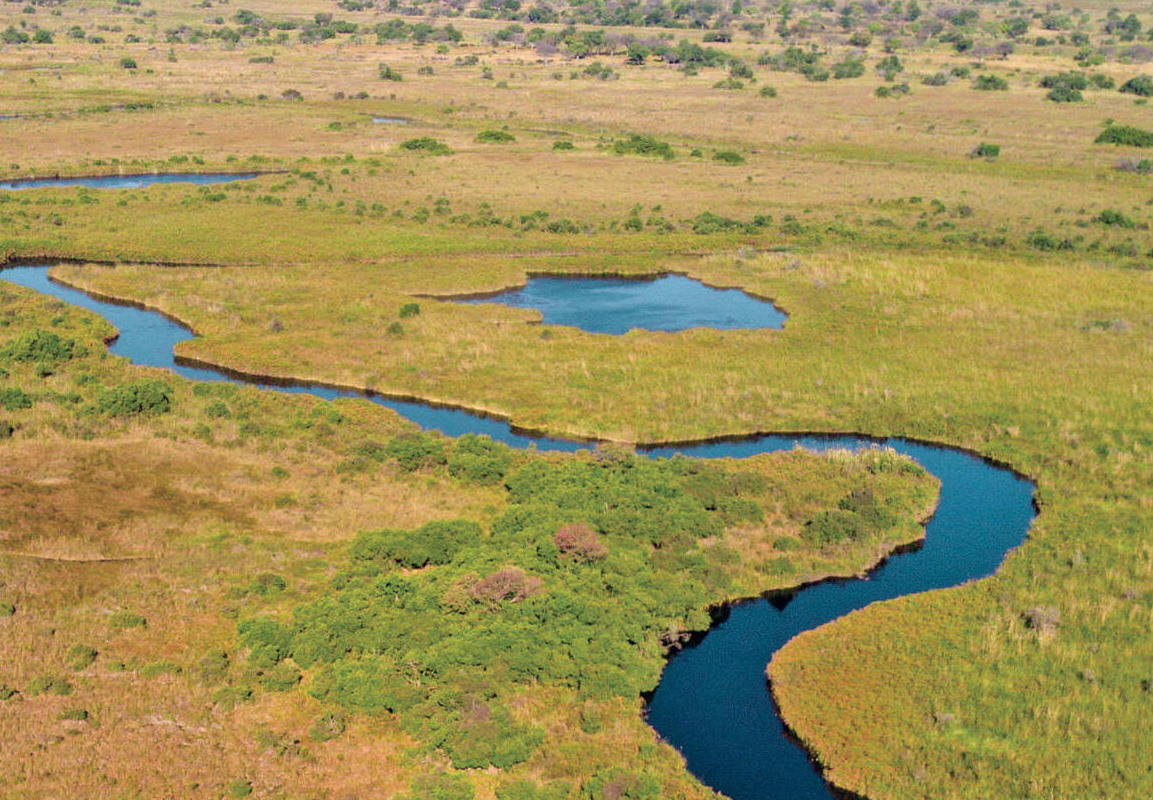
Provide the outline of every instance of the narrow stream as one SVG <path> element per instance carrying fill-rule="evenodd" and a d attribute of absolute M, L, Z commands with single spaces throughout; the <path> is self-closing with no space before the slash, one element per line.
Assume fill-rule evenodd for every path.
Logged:
<path fill-rule="evenodd" d="M 864 578 L 828 581 L 734 605 L 696 644 L 672 656 L 647 707 L 647 719 L 656 731 L 684 754 L 691 772 L 706 784 L 736 800 L 801 800 L 838 797 L 806 755 L 788 736 L 765 684 L 764 670 L 773 653 L 794 636 L 877 601 L 958 584 L 992 574 L 1008 552 L 1023 541 L 1034 516 L 1031 482 L 964 451 L 897 438 L 877 439 L 860 436 L 810 436 L 764 435 L 742 439 L 643 449 L 650 456 L 743 457 L 801 446 L 816 451 L 884 445 L 913 458 L 941 480 L 940 502 L 921 548 L 893 556 Z M 187 329 L 155 312 L 101 300 L 48 280 L 48 265 L 5 267 L 0 278 L 91 310 L 107 318 L 121 333 L 108 349 L 141 365 L 166 368 L 190 380 L 242 382 L 277 391 L 314 394 L 325 398 L 364 397 L 389 408 L 422 426 L 453 436 L 469 433 L 483 434 L 514 447 L 569 451 L 589 447 L 588 443 L 520 434 L 506 422 L 455 409 L 391 400 L 382 396 L 301 383 L 278 384 L 175 363 L 172 346 L 193 336 Z"/>
<path fill-rule="evenodd" d="M 18 190 L 51 187 L 65 187 L 78 186 L 104 189 L 141 188 L 156 184 L 187 183 L 207 185 L 257 178 L 263 173 L 164 173 L 38 178 L 23 179 L 0 182 L 0 190 Z"/>

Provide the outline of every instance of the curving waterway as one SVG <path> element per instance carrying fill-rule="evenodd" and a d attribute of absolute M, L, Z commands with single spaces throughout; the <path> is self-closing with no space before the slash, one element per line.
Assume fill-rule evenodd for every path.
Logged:
<path fill-rule="evenodd" d="M 696 643 L 671 657 L 648 704 L 647 719 L 657 732 L 685 755 L 689 770 L 706 784 L 736 800 L 828 800 L 839 796 L 789 736 L 767 689 L 763 672 L 773 653 L 794 636 L 871 603 L 913 593 L 952 586 L 992 574 L 1009 551 L 1023 541 L 1034 516 L 1031 483 L 1008 470 L 963 451 L 898 438 L 880 439 L 849 435 L 761 435 L 741 439 L 642 449 L 650 456 L 741 457 L 799 447 L 816 451 L 884 445 L 913 458 L 942 481 L 939 505 L 928 526 L 922 547 L 894 555 L 864 578 L 827 581 L 732 605 Z M 309 384 L 268 381 L 177 363 L 172 347 L 193 333 L 156 312 L 101 300 L 49 280 L 47 264 L 3 268 L 0 278 L 94 311 L 108 319 L 121 333 L 108 349 L 141 365 L 165 368 L 192 380 L 239 382 L 290 393 L 310 393 L 326 398 L 363 397 L 389 408 L 423 427 L 454 436 L 466 433 L 484 434 L 513 447 L 568 451 L 589 447 L 587 443 L 519 432 L 508 423 L 461 410 L 390 399 L 378 395 Z"/>

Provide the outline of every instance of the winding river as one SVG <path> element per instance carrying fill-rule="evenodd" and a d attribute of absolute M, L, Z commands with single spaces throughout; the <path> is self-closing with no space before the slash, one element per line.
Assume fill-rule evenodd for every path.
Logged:
<path fill-rule="evenodd" d="M 941 480 L 940 502 L 921 547 L 892 557 L 863 578 L 827 581 L 733 605 L 698 642 L 672 656 L 648 704 L 647 719 L 657 732 L 684 754 L 690 771 L 706 784 L 736 800 L 825 800 L 839 796 L 789 736 L 766 687 L 764 671 L 774 652 L 794 636 L 877 601 L 955 585 L 992 574 L 1009 551 L 1023 541 L 1034 515 L 1031 483 L 1009 470 L 962 451 L 898 438 L 881 439 L 840 435 L 762 435 L 740 439 L 644 449 L 651 456 L 742 457 L 800 446 L 815 451 L 883 445 L 910 456 Z M 192 380 L 246 383 L 285 392 L 314 394 L 326 398 L 365 397 L 423 426 L 453 436 L 468 433 L 484 434 L 514 447 L 569 451 L 587 447 L 589 443 L 531 435 L 499 420 L 464 411 L 311 384 L 275 383 L 176 362 L 172 346 L 193 336 L 189 330 L 155 312 L 101 300 L 49 280 L 47 264 L 4 268 L 0 278 L 94 311 L 108 319 L 121 333 L 108 349 L 141 365 L 165 368 Z"/>

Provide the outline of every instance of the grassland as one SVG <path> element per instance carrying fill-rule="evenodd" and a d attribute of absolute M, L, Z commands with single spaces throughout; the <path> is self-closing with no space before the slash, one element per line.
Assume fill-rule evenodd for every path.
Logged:
<path fill-rule="evenodd" d="M 167 42 L 164 30 L 236 12 L 164 3 L 140 23 L 104 4 L 4 12 L 15 25 L 31 20 L 58 30 L 124 23 L 115 41 L 12 45 L 0 57 L 0 114 L 6 154 L 3 177 L 165 170 L 253 169 L 278 173 L 220 188 L 174 186 L 116 192 L 48 189 L 0 195 L 0 251 L 8 255 L 219 266 L 60 265 L 59 280 L 165 310 L 202 334 L 179 352 L 234 369 L 358 386 L 492 410 L 530 428 L 631 441 L 658 441 L 773 430 L 844 430 L 913 436 L 968 447 L 1032 476 L 1042 512 L 1026 542 L 989 581 L 872 607 L 795 640 L 775 659 L 770 676 L 786 718 L 842 786 L 872 797 L 1140 797 L 1152 789 L 1143 724 L 1149 692 L 1153 425 L 1148 401 L 1153 338 L 1148 182 L 1141 148 L 1093 144 L 1105 121 L 1153 128 L 1143 96 L 1088 88 L 1080 102 L 1049 102 L 1040 78 L 1075 69 L 1121 84 L 1148 68 L 1096 3 L 1077 12 L 983 5 L 967 27 L 931 6 L 920 24 L 892 6 L 858 13 L 804 5 L 779 36 L 780 10 L 749 6 L 732 21 L 733 42 L 707 43 L 754 71 L 742 90 L 713 88 L 737 70 L 730 62 L 687 70 L 654 57 L 627 65 L 624 44 L 579 58 L 499 41 L 507 19 L 451 16 L 462 42 L 383 42 L 355 33 L 310 45 L 261 35 L 225 46 L 212 39 Z M 217 446 L 184 436 L 130 454 L 156 475 L 197 475 L 212 503 L 190 497 L 149 506 L 148 490 L 107 466 L 91 474 L 123 485 L 136 519 L 101 536 L 67 515 L 83 542 L 60 537 L 61 526 L 21 521 L 21 553 L 140 555 L 140 542 L 189 518 L 258 529 L 280 550 L 346 541 L 361 527 L 410 527 L 450 514 L 490 520 L 495 492 L 435 476 L 426 483 L 330 477 L 351 443 L 299 457 L 317 476 L 290 490 L 213 478 Z M 668 269 L 772 298 L 791 315 L 784 331 L 593 336 L 535 324 L 532 313 L 425 298 L 519 284 L 530 272 L 650 274 Z M 860 79 L 818 81 L 756 61 L 793 43 L 827 52 L 825 66 L 857 56 L 869 67 Z M 78 641 L 93 623 L 62 597 L 61 565 L 21 560 L 19 574 L 46 593 L 36 630 L 75 612 Z M 2 448 L 25 459 L 81 459 L 87 445 L 53 447 L 50 428 L 30 425 Z M 215 615 L 202 631 L 159 636 L 152 646 L 197 642 L 181 653 L 144 652 L 186 664 L 236 633 Z M 234 576 L 259 559 L 260 548 L 231 557 L 179 537 L 161 551 L 182 566 L 190 552 Z M 92 568 L 92 582 L 130 606 L 145 563 Z M 271 18 L 330 13 L 370 25 L 413 16 L 265 3 L 248 7 Z M 662 747 L 651 763 L 669 794 L 700 792 Z M 398 753 L 407 745 L 388 725 L 333 741 Z M 605 28 L 653 46 L 662 32 L 701 43 L 717 19 L 704 28 Z M 670 143 L 671 161 L 613 152 L 632 132 Z M 282 784 L 336 791 L 326 755 Z M 538 696 L 527 705 L 556 732 L 581 725 L 557 714 L 558 698 Z M 268 443 L 227 449 L 239 472 L 260 473 Z M 319 709 L 259 705 L 297 735 Z M 239 733 L 215 792 L 240 773 L 254 746 Z M 267 510 L 267 495 L 321 492 L 306 520 L 299 506 Z M 641 742 L 635 702 L 619 701 L 616 735 Z M 422 135 L 446 142 L 452 154 L 422 157 L 397 146 Z M 342 788 L 387 794 L 401 788 L 414 767 L 398 755 L 395 783 Z M 1029 28 L 1002 60 L 1003 22 L 1020 15 Z M 876 71 L 892 37 L 904 71 L 888 81 Z M 422 312 L 387 336 L 402 303 L 417 300 Z M 975 42 L 965 53 L 941 38 L 956 27 Z M 1005 79 L 1007 91 L 972 89 L 981 74 Z M 996 160 L 968 157 L 981 141 L 1001 145 Z M 357 425 L 394 425 L 376 411 L 360 410 Z M 508 145 L 477 142 L 491 128 L 513 134 Z M 881 99 L 874 90 L 905 82 L 910 94 Z M 52 502 L 21 485 L 24 508 Z M 741 20 L 768 21 L 764 35 L 741 32 Z M 306 413 L 277 398 L 272 418 Z M 372 115 L 407 117 L 406 126 L 373 124 Z M 713 160 L 720 149 L 742 156 L 737 167 Z M 1053 607 L 1059 621 L 1039 626 L 1037 610 Z M 255 718 L 240 716 L 223 729 L 247 731 Z M 402 82 L 381 80 L 380 63 L 401 73 Z M 940 32 L 922 37 L 925 20 L 945 21 Z M 850 45 L 852 32 L 870 32 L 869 45 Z M 143 41 L 120 43 L 131 25 Z M 942 72 L 948 85 L 921 83 Z"/>

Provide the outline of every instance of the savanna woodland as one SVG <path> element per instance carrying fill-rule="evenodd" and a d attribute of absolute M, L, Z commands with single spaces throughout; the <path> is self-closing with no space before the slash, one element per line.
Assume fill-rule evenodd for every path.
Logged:
<path fill-rule="evenodd" d="M 8 0 L 0 4 L 0 264 L 48 266 L 53 284 L 154 310 L 196 332 L 175 348 L 183 362 L 272 382 L 337 386 L 484 414 L 529 431 L 588 443 L 571 453 L 425 429 L 379 403 L 185 377 L 108 352 L 118 330 L 92 311 L 0 277 L 0 798 L 313 798 L 317 800 L 644 800 L 718 797 L 644 716 L 665 665 L 741 599 L 837 577 L 863 578 L 892 551 L 916 546 L 939 500 L 938 478 L 891 448 L 788 450 L 742 458 L 649 457 L 643 446 L 777 432 L 848 432 L 959 447 L 1032 481 L 1037 513 L 1024 540 L 984 579 L 876 603 L 799 635 L 756 669 L 762 690 L 835 787 L 868 798 L 1141 798 L 1153 795 L 1153 48 L 1153 5 L 1135 2 L 988 0 Z M 789 315 L 782 329 L 593 332 L 542 322 L 539 310 L 447 300 L 523 286 L 533 275 L 647 277 L 674 273 L 771 301 Z M 226 172 L 219 180 L 107 188 L 48 179 Z"/>

